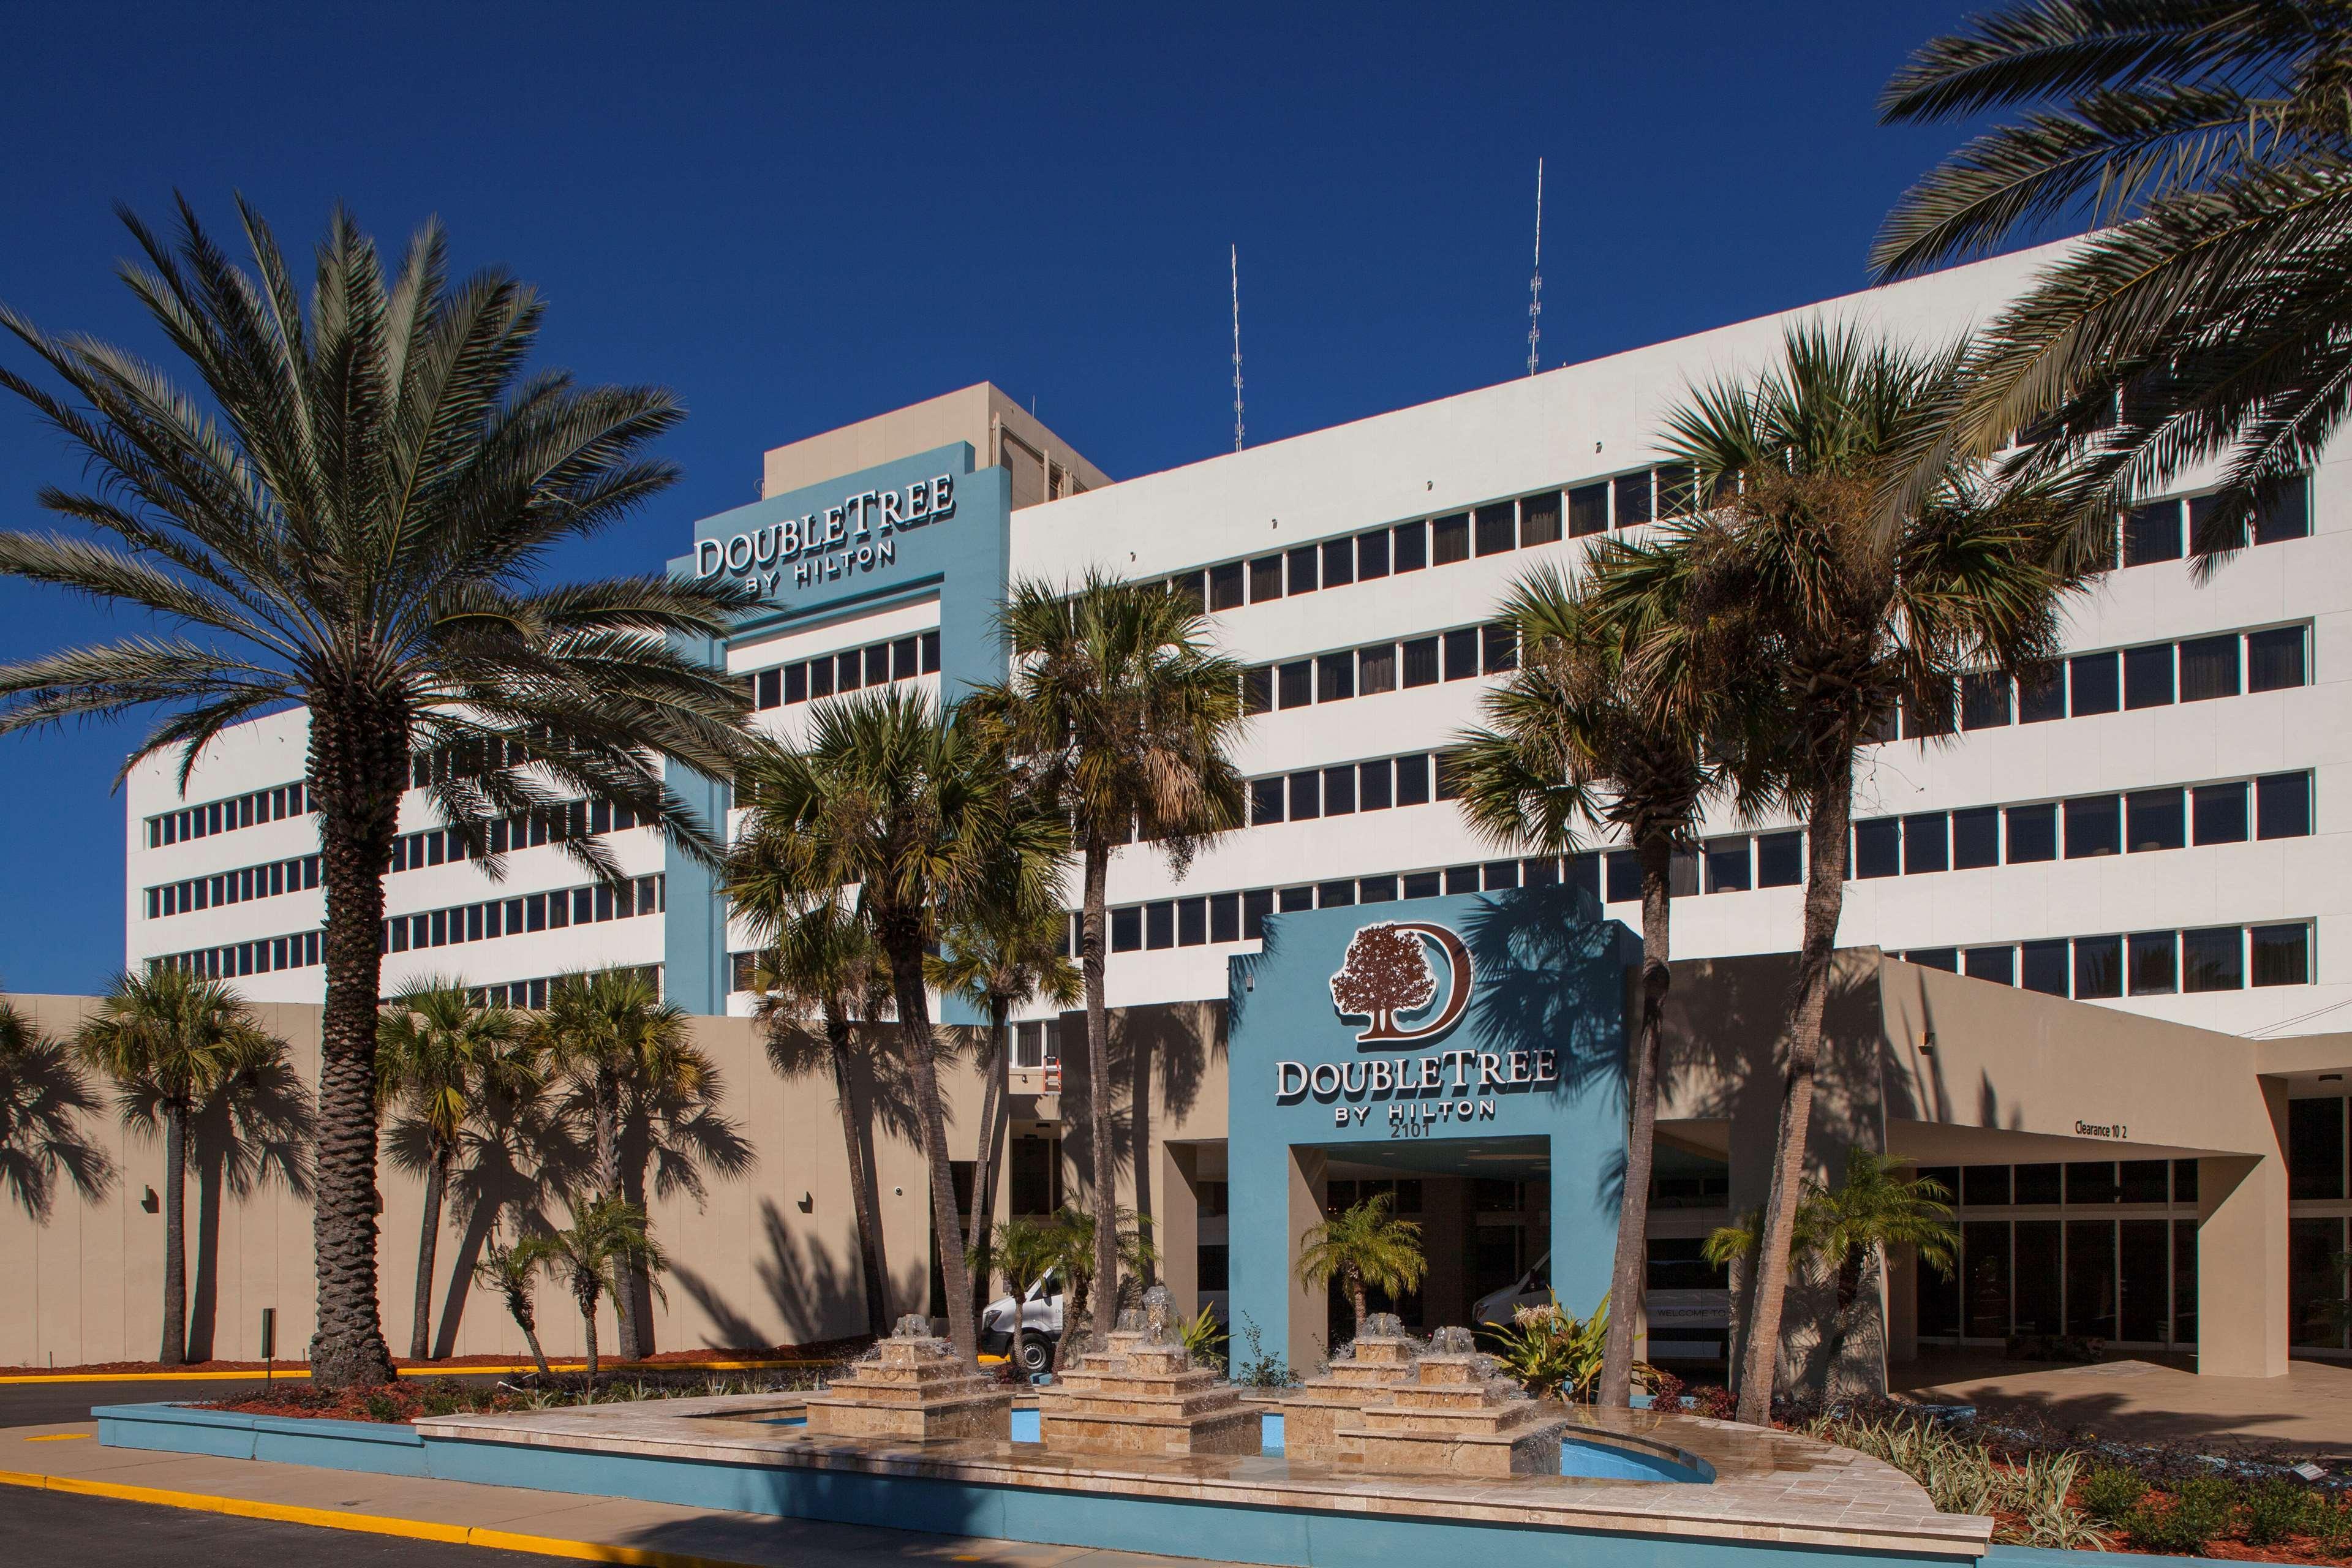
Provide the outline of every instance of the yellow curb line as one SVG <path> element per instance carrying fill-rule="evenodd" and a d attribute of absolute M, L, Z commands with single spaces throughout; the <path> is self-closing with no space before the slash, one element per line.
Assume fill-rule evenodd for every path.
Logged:
<path fill-rule="evenodd" d="M 0 1375 L 0 1385 L 159 1382 L 248 1381 L 265 1373 L 253 1371 L 161 1371 L 151 1373 L 52 1373 Z M 795 1360 L 685 1363 L 604 1363 L 602 1372 L 718 1371 L 772 1370 L 840 1364 L 834 1360 L 799 1359 Z M 414 1380 L 431 1377 L 520 1374 L 537 1371 L 532 1363 L 397 1368 L 396 1376 Z M 274 1378 L 280 1380 L 308 1379 L 311 1373 L 306 1365 L 275 1370 Z M 550 1363 L 551 1373 L 584 1372 L 585 1362 Z"/>
<path fill-rule="evenodd" d="M 490 1529 L 312 1508 L 70 1478 L 0 1470 L 0 1484 L 156 1505 L 229 1516 L 593 1562 L 628 1565 L 632 1568 L 758 1568 L 743 1562 L 627 1546 L 524 1534 Z"/>
<path fill-rule="evenodd" d="M 29 1442 L 53 1442 L 88 1439 L 95 1435 L 89 1433 L 67 1433 L 30 1436 L 26 1436 L 24 1440 Z"/>

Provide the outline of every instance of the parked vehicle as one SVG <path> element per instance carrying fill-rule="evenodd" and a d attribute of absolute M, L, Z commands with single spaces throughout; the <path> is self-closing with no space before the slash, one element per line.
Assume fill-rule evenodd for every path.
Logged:
<path fill-rule="evenodd" d="M 1021 1302 L 1023 1338 L 1021 1372 L 1025 1375 L 1050 1370 L 1056 1346 L 1064 1329 L 1065 1295 L 1056 1272 L 1050 1272 L 1031 1286 Z M 1013 1300 L 1009 1294 L 991 1302 L 982 1315 L 978 1345 L 982 1354 L 1003 1355 L 1009 1352 L 1013 1340 Z"/>
<path fill-rule="evenodd" d="M 1647 1358 L 1653 1361 L 1706 1361 L 1724 1358 L 1730 1322 L 1730 1294 L 1723 1270 L 1704 1261 L 1697 1240 L 1663 1239 L 1650 1242 L 1643 1301 L 1648 1328 Z M 1510 1324 L 1516 1309 L 1546 1305 L 1552 1300 L 1548 1252 L 1513 1284 L 1479 1299 L 1472 1310 L 1475 1323 Z"/>

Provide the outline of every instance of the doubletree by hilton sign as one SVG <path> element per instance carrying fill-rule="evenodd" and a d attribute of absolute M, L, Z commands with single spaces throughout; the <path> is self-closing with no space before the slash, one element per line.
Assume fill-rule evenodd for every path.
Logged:
<path fill-rule="evenodd" d="M 793 573 L 793 586 L 801 590 L 894 563 L 898 533 L 950 520 L 955 512 L 955 475 L 942 474 L 890 489 L 861 491 L 845 496 L 841 503 L 721 538 L 697 541 L 695 575 L 707 578 L 722 573 L 753 578 L 763 596 L 773 596 L 782 584 L 785 569 Z"/>
<path fill-rule="evenodd" d="M 1371 1055 L 1343 1062 L 1276 1061 L 1276 1104 L 1289 1106 L 1312 1101 L 1330 1106 L 1337 1127 L 1366 1124 L 1376 1109 L 1383 1110 L 1391 1139 L 1426 1136 L 1433 1125 L 1495 1120 L 1501 1096 L 1558 1082 L 1558 1054 L 1552 1049 L 1484 1051 L 1472 1047 L 1445 1046 L 1403 1057 Z M 1328 979 L 1332 1004 L 1339 1018 L 1367 1023 L 1354 1037 L 1360 1053 L 1389 1052 L 1441 1043 L 1454 1031 L 1468 1009 L 1476 984 L 1475 963 L 1457 931 L 1429 921 L 1398 921 L 1365 924 L 1349 940 L 1341 968 Z"/>

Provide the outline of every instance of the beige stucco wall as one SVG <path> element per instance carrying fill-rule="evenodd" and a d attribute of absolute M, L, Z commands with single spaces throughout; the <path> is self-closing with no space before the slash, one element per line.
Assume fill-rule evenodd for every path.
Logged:
<path fill-rule="evenodd" d="M 972 446 L 977 468 L 1004 465 L 1012 469 L 1015 509 L 1054 499 L 1046 493 L 1045 463 L 1065 470 L 1081 491 L 1108 486 L 1108 477 L 1002 390 L 984 382 L 771 449 L 764 456 L 762 494 L 772 496 L 825 482 L 890 460 L 962 441 Z M 1000 431 L 1013 437 L 1008 449 L 995 438 Z M 1062 493 L 1075 493 L 1066 483 Z"/>

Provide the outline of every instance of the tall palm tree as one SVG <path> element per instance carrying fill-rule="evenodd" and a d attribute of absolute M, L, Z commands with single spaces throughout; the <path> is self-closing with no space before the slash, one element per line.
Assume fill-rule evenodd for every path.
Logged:
<path fill-rule="evenodd" d="M 1001 1274 L 1013 1305 L 1009 1365 L 1017 1375 L 1023 1367 L 1025 1333 L 1025 1300 L 1028 1289 L 1055 1266 L 1064 1253 L 1064 1237 L 1053 1224 L 1027 1217 L 1014 1217 L 995 1230 L 986 1249 L 974 1247 L 967 1261 L 974 1270 L 992 1269 Z"/>
<path fill-rule="evenodd" d="M 1502 608 L 1518 630 L 1521 652 L 1517 668 L 1482 700 L 1486 727 L 1465 735 L 1457 753 L 1462 810 L 1475 833 L 1497 846 L 1551 857 L 1576 849 L 1578 824 L 1607 825 L 1631 844 L 1640 868 L 1643 951 L 1642 1011 L 1631 1067 L 1627 1147 L 1611 1299 L 1638 1303 L 1643 1280 L 1664 1006 L 1671 984 L 1670 877 L 1674 852 L 1692 844 L 1706 800 L 1717 788 L 1719 771 L 1706 749 L 1716 683 L 1648 663 L 1640 679 L 1627 670 L 1629 650 L 1639 650 L 1649 626 L 1635 617 L 1652 607 L 1636 599 L 1602 606 L 1591 586 L 1622 554 L 1617 542 L 1604 539 L 1586 560 L 1583 578 L 1573 584 L 1557 566 L 1542 566 L 1520 578 Z M 1601 1403 L 1630 1406 L 1636 1315 L 1629 1309 L 1611 1318 L 1599 1387 Z"/>
<path fill-rule="evenodd" d="M 45 1226 L 51 1215 L 59 1175 L 85 1200 L 96 1201 L 110 1191 L 116 1175 L 112 1159 L 82 1131 L 81 1120 L 100 1103 L 80 1062 L 66 1044 L 49 1037 L 11 1002 L 0 1001 L 0 1183 L 33 1222 Z"/>
<path fill-rule="evenodd" d="M 656 1190 L 701 1193 L 697 1156 L 711 1157 L 730 1174 L 749 1164 L 749 1152 L 714 1110 L 721 1093 L 717 1066 L 694 1041 L 690 1016 L 681 1005 L 663 999 L 654 975 L 639 966 L 621 966 L 562 976 L 550 987 L 548 1005 L 531 1018 L 532 1039 L 553 1068 L 569 1078 L 593 1136 L 593 1189 L 599 1197 L 645 1205 L 647 1162 L 656 1164 Z M 645 1283 L 624 1261 L 629 1281 L 615 1296 L 620 1354 L 627 1360 L 651 1353 L 651 1324 L 642 1321 Z"/>
<path fill-rule="evenodd" d="M 1083 994 L 1080 975 L 1065 953 L 1069 922 L 1057 896 L 1027 910 L 1017 904 L 1017 880 L 1009 887 L 985 894 L 948 925 L 941 952 L 926 963 L 927 981 L 940 994 L 957 995 L 988 1018 L 987 1047 L 982 1065 L 986 1082 L 976 1144 L 974 1197 L 967 1243 L 968 1251 L 982 1251 L 992 1219 L 997 1183 L 1010 1120 L 1010 1059 L 1008 1017 L 1013 1010 L 1039 999 L 1066 1008 Z"/>
<path fill-rule="evenodd" d="M 1066 1205 L 1055 1215 L 1049 1226 L 1059 1245 L 1054 1265 L 1065 1279 L 1067 1313 L 1063 1332 L 1055 1346 L 1055 1363 L 1057 1371 L 1077 1349 L 1080 1336 L 1071 1331 L 1086 1315 L 1097 1280 L 1108 1281 L 1101 1294 L 1109 1300 L 1114 1321 L 1121 1300 L 1117 1270 L 1106 1276 L 1100 1270 L 1098 1246 L 1099 1223 L 1095 1212 Z M 1111 1250 L 1118 1265 L 1124 1268 L 1131 1279 L 1141 1279 L 1159 1263 L 1160 1252 L 1149 1235 L 1150 1221 L 1123 1205 L 1114 1211 Z"/>
<path fill-rule="evenodd" d="M 1927 354 L 1853 329 L 1813 323 L 1789 330 L 1779 363 L 1752 378 L 1699 388 L 1666 419 L 1664 450 L 1695 467 L 1716 508 L 1628 547 L 1600 592 L 1650 626 L 1634 668 L 1710 672 L 1744 722 L 1722 728 L 1743 799 L 1805 816 L 1808 863 L 1800 955 L 1783 1028 L 1782 1090 L 1772 1176 L 1738 1380 L 1739 1418 L 1761 1425 L 1769 1416 L 1830 972 L 1843 902 L 1856 752 L 1902 711 L 1925 721 L 1916 730 L 1948 732 L 1954 681 L 1965 670 L 2034 670 L 2057 652 L 2060 599 L 2080 581 L 2063 526 L 2063 500 L 2042 485 L 1997 482 L 1956 459 L 1888 542 L 1883 528 L 1882 497 L 1942 410 L 1965 350 Z"/>
<path fill-rule="evenodd" d="M 499 1275 L 502 1290 L 509 1274 L 543 1268 L 569 1291 L 583 1318 L 587 1375 L 593 1387 L 600 1373 L 596 1308 L 599 1295 L 611 1295 L 618 1316 L 635 1279 L 647 1279 L 655 1294 L 662 1294 L 657 1277 L 669 1264 L 665 1251 L 651 1237 L 645 1211 L 638 1205 L 611 1195 L 599 1195 L 574 1206 L 568 1228 L 527 1234 L 515 1244 Z M 509 1308 L 517 1298 L 509 1290 Z"/>
<path fill-rule="evenodd" d="M 245 1004 L 226 985 L 183 972 L 159 969 L 119 975 L 97 1010 L 79 1029 L 74 1045 L 81 1058 L 116 1082 L 126 1122 L 138 1127 L 162 1121 L 165 1164 L 163 1204 L 166 1228 L 160 1363 L 178 1366 L 187 1359 L 185 1181 L 190 1122 L 241 1077 L 282 1058 L 284 1046 L 263 1031 Z"/>
<path fill-rule="evenodd" d="M 816 898 L 799 910 L 764 910 L 756 900 L 761 892 L 774 893 L 773 885 L 753 882 L 734 898 L 734 911 L 768 944 L 755 971 L 756 1015 L 768 1024 L 768 1055 L 772 1067 L 788 1077 L 803 1069 L 792 1023 L 814 1014 L 819 1021 L 835 1089 L 850 1180 L 869 1334 L 881 1340 L 892 1330 L 887 1269 L 868 1118 L 859 1105 L 857 1024 L 889 1017 L 892 988 L 889 971 L 859 913 L 835 897 Z"/>
<path fill-rule="evenodd" d="M 522 1020 L 505 1007 L 476 1006 L 466 986 L 451 981 L 428 979 L 394 1000 L 381 1015 L 377 1062 L 381 1100 L 397 1115 L 390 1141 L 394 1162 L 425 1174 L 425 1184 L 417 1258 L 410 1358 L 425 1361 L 430 1352 L 432 1281 L 445 1197 L 466 1131 L 483 1116 L 493 1095 L 520 1091 L 538 1078 L 537 1047 L 528 1039 Z"/>
<path fill-rule="evenodd" d="M 1106 880 L 1112 850 L 1137 839 L 1158 849 L 1181 874 L 1202 844 L 1244 821 L 1242 781 L 1229 753 L 1244 722 L 1241 665 L 1210 647 L 1208 620 L 1192 601 L 1154 584 L 1123 582 L 1091 572 L 1074 593 L 1034 579 L 1014 584 L 1000 616 L 1013 658 L 1010 676 L 974 699 L 992 720 L 1002 723 L 1041 788 L 1066 813 L 1082 862 L 1081 964 L 1085 986 L 1091 1200 L 1097 1220 L 1097 1270 L 1105 1281 L 1116 1280 L 1113 1234 L 1118 1198 L 1112 1136 L 1105 963 L 1108 948 Z M 1095 1333 L 1107 1336 L 1115 1320 L 1115 1290 L 1104 1289 L 1095 1305 Z"/>
<path fill-rule="evenodd" d="M 534 292 L 501 271 L 451 283 L 443 231 L 426 225 L 389 281 L 374 244 L 338 210 L 320 245 L 309 300 L 260 216 L 238 205 L 253 268 L 238 268 L 183 200 L 173 240 L 124 215 L 142 257 L 121 274 L 193 378 L 187 387 L 131 352 L 84 337 L 54 337 L 3 307 L 0 321 L 54 375 L 62 391 L 3 368 L 0 380 L 82 452 L 97 480 L 88 490 L 44 489 L 41 504 L 98 537 L 0 532 L 0 574 L 51 584 L 180 629 L 0 666 L 0 732 L 153 708 L 161 716 L 130 759 L 176 754 L 184 786 L 199 755 L 230 724 L 297 703 L 310 714 L 306 788 L 320 818 L 325 915 L 313 1376 L 324 1387 L 380 1383 L 391 1374 L 377 1300 L 375 1052 L 383 880 L 411 766 L 435 809 L 496 874 L 492 824 L 517 813 L 552 822 L 567 795 L 622 803 L 706 859 L 719 850 L 661 775 L 664 758 L 723 777 L 745 697 L 681 647 L 722 634 L 750 591 L 727 580 L 646 576 L 548 588 L 536 576 L 556 545 L 601 531 L 667 486 L 676 470 L 641 453 L 681 417 L 669 393 L 645 387 L 579 387 L 563 374 L 524 373 L 544 308 Z M 618 875 L 602 841 L 582 836 L 563 847 L 603 878 Z"/>
<path fill-rule="evenodd" d="M 1324 1289 L 1337 1279 L 1349 1297 L 1356 1332 L 1360 1336 L 1369 1310 L 1368 1289 L 1379 1289 L 1393 1298 L 1414 1289 L 1424 1277 L 1427 1266 L 1417 1222 L 1397 1218 L 1391 1214 L 1394 1194 L 1379 1191 L 1302 1234 L 1297 1275 L 1303 1287 Z"/>
<path fill-rule="evenodd" d="M 536 1270 L 533 1258 L 527 1253 L 492 1242 L 472 1270 L 474 1280 L 499 1292 L 510 1318 L 524 1336 L 540 1377 L 544 1381 L 552 1375 L 536 1331 L 536 1317 L 531 1288 Z"/>
<path fill-rule="evenodd" d="M 2352 25 L 2342 5 L 2284 0 L 2015 0 L 1919 48 L 1883 90 L 1879 109 L 1891 123 L 1972 119 L 1990 110 L 2022 109 L 2019 118 L 1974 136 L 1912 187 L 1885 221 L 1871 258 L 1882 278 L 1918 272 L 2074 221 L 2100 228 L 2048 268 L 1989 326 L 1945 442 L 1964 453 L 1987 454 L 2041 421 L 2047 461 L 2087 460 L 2082 528 L 2104 532 L 2116 510 L 2195 465 L 2220 463 L 2227 489 L 2199 544 L 2207 553 L 2243 542 L 2248 514 L 2269 482 L 2311 466 L 2347 415 L 2342 388 L 2352 369 Z"/>
<path fill-rule="evenodd" d="M 894 687 L 834 699 L 814 712 L 802 750 L 759 742 L 743 768 L 740 794 L 753 804 L 733 858 L 730 887 L 758 908 L 855 889 L 857 908 L 888 966 L 903 1057 L 929 1171 L 934 1253 L 944 1284 L 950 1337 L 961 1360 L 975 1354 L 970 1279 L 960 1234 L 923 961 L 940 933 L 939 910 L 961 905 L 986 877 L 994 857 L 1009 854 L 1034 897 L 1052 881 L 1067 846 L 1066 827 L 1055 818 L 1023 809 L 1001 750 L 985 726 L 923 694 Z"/>

